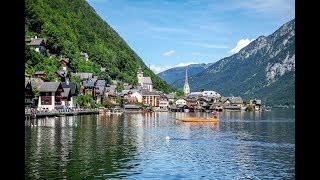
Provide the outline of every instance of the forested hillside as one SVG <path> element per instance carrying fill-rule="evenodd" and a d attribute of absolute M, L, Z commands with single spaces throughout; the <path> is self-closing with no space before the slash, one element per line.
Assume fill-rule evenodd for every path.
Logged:
<path fill-rule="evenodd" d="M 91 72 L 110 82 L 111 79 L 116 79 L 133 84 L 137 84 L 136 72 L 140 65 L 144 72 L 144 76 L 150 76 L 156 89 L 161 90 L 167 93 L 171 91 L 170 87 L 166 82 L 155 75 L 145 64 L 142 60 L 127 44 L 95 11 L 85 0 L 25 0 L 25 30 L 26 38 L 37 37 L 47 39 L 47 49 L 49 49 L 49 55 L 44 57 L 34 52 L 30 51 L 30 48 L 26 47 L 26 58 L 25 63 L 26 69 L 26 73 L 32 74 L 36 71 L 46 71 L 49 80 L 56 80 L 54 73 L 59 67 L 58 61 L 61 56 L 70 58 L 71 63 L 69 68 L 73 72 Z M 80 52 L 86 52 L 89 56 L 89 61 L 85 61 L 80 55 Z M 106 72 L 100 73 L 100 67 L 106 67 Z"/>

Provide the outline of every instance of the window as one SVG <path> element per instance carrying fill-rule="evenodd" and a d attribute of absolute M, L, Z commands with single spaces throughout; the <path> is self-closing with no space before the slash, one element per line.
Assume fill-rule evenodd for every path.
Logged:
<path fill-rule="evenodd" d="M 51 105 L 52 103 L 52 97 L 50 96 L 41 96 L 41 105 Z"/>

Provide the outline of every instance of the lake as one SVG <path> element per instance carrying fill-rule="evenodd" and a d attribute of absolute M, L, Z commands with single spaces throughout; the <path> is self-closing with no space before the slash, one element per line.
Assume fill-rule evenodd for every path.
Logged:
<path fill-rule="evenodd" d="M 132 113 L 117 115 L 96 115 L 70 116 L 46 118 L 25 121 L 25 179 L 151 179 L 295 179 L 295 109 L 275 109 L 265 112 L 241 112 L 235 111 L 219 112 L 220 123 L 188 123 L 177 121 L 176 117 L 212 117 L 212 114 L 196 112 L 192 113 L 172 112 Z"/>

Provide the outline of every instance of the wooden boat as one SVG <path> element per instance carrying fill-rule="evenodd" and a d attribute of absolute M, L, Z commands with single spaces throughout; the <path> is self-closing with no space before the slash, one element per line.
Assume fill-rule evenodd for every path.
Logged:
<path fill-rule="evenodd" d="M 193 117 L 190 117 L 186 118 L 175 118 L 178 120 L 184 122 L 219 122 L 219 118 L 201 118 Z"/>

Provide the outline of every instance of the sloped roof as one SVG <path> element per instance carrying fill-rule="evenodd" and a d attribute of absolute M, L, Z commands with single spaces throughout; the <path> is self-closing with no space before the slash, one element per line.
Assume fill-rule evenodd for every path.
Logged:
<path fill-rule="evenodd" d="M 106 85 L 106 81 L 104 80 L 97 80 L 96 85 L 99 86 L 105 86 Z"/>
<path fill-rule="evenodd" d="M 230 102 L 234 104 L 242 104 L 243 102 L 242 98 L 240 97 L 233 97 L 229 98 Z"/>
<path fill-rule="evenodd" d="M 62 89 L 62 87 L 60 82 L 41 82 L 38 84 L 36 84 L 39 92 L 56 92 L 60 85 Z"/>
<path fill-rule="evenodd" d="M 64 97 L 68 97 L 70 93 L 70 88 L 63 88 L 64 90 L 65 91 L 61 93 L 61 96 Z"/>
<path fill-rule="evenodd" d="M 61 57 L 60 62 L 62 61 L 66 61 L 64 62 L 68 63 L 70 62 L 69 58 L 62 58 Z"/>
<path fill-rule="evenodd" d="M 93 81 L 84 81 L 82 85 L 86 87 L 94 87 L 95 86 L 95 82 Z"/>
<path fill-rule="evenodd" d="M 69 82 L 69 84 L 68 84 L 65 82 L 61 82 L 62 87 L 65 88 L 70 88 L 71 95 L 76 95 L 78 92 L 77 88 L 77 84 L 74 82 Z"/>
<path fill-rule="evenodd" d="M 159 96 L 161 95 L 157 92 L 150 91 L 144 90 L 141 91 L 142 96 Z"/>
<path fill-rule="evenodd" d="M 37 71 L 33 74 L 36 75 L 45 75 L 47 73 L 44 71 Z"/>
<path fill-rule="evenodd" d="M 143 77 L 142 80 L 143 84 L 152 84 L 152 81 L 150 77 Z"/>
<path fill-rule="evenodd" d="M 68 71 L 66 70 L 58 70 L 57 69 L 56 74 L 61 77 L 66 77 L 68 75 Z"/>
<path fill-rule="evenodd" d="M 45 44 L 46 40 L 47 39 L 41 38 L 37 38 L 35 39 L 36 38 L 32 39 L 31 40 L 28 44 L 28 45 L 33 46 L 37 46 L 41 45 L 42 42 L 44 42 Z"/>
<path fill-rule="evenodd" d="M 173 99 L 175 94 L 173 93 L 169 93 L 171 94 L 168 94 L 165 96 L 169 99 Z"/>
<path fill-rule="evenodd" d="M 83 79 L 91 79 L 93 75 L 93 73 L 89 73 L 82 72 L 74 74 L 77 75 L 79 78 L 80 76 L 81 81 Z"/>

